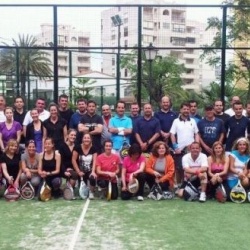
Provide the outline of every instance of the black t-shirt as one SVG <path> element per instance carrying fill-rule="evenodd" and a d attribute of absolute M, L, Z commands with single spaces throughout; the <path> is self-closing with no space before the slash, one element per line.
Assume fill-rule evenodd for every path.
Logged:
<path fill-rule="evenodd" d="M 71 117 L 74 113 L 71 109 L 67 109 L 66 111 L 61 111 L 59 110 L 60 117 L 64 119 L 65 121 L 66 119 L 67 124 L 67 128 L 69 128 L 69 125 Z"/>
<path fill-rule="evenodd" d="M 90 172 L 92 170 L 93 158 L 93 154 L 97 153 L 97 151 L 93 145 L 89 150 L 87 154 L 84 154 L 83 150 L 82 149 L 82 145 L 76 145 L 74 148 L 74 152 L 75 151 L 78 153 L 78 157 L 77 162 L 80 169 L 82 171 L 86 173 L 86 172 Z"/>
<path fill-rule="evenodd" d="M 63 129 L 66 124 L 67 126 L 67 123 L 65 119 L 59 117 L 58 121 L 56 123 L 52 123 L 50 119 L 51 118 L 46 119 L 43 123 L 43 126 L 46 128 L 47 132 L 47 136 L 53 138 L 55 144 L 55 148 L 59 150 L 60 144 L 64 142 L 64 136 Z"/>
<path fill-rule="evenodd" d="M 16 154 L 12 157 L 14 158 L 10 158 L 5 154 L 7 153 L 5 153 L 0 156 L 0 163 L 5 163 L 6 165 L 8 174 L 14 178 L 15 181 L 18 175 L 19 169 L 19 165 L 21 160 L 21 156 L 20 154 Z"/>
<path fill-rule="evenodd" d="M 61 155 L 62 171 L 64 171 L 68 168 L 72 168 L 73 170 L 72 159 L 72 153 L 70 149 L 66 143 L 65 142 L 60 145 L 59 151 Z"/>
<path fill-rule="evenodd" d="M 92 115 L 94 116 L 87 115 L 89 114 L 84 114 L 81 119 L 80 122 L 81 123 L 85 125 L 85 126 L 92 127 L 92 129 L 98 125 L 99 124 L 103 125 L 103 120 L 101 116 L 96 114 Z M 92 136 L 93 142 L 92 140 L 93 145 L 100 154 L 101 152 L 102 147 L 101 142 L 101 133 L 99 134 L 92 135 Z"/>
<path fill-rule="evenodd" d="M 28 111 L 23 111 L 23 113 L 20 113 L 15 110 L 13 115 L 13 119 L 21 124 L 22 127 L 23 125 L 23 123 L 25 116 L 27 112 Z M 25 143 L 25 139 L 23 135 L 21 137 L 20 143 L 23 144 Z"/>

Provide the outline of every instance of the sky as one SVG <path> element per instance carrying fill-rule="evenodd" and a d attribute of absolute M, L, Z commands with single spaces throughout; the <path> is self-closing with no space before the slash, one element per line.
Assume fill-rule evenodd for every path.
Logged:
<path fill-rule="evenodd" d="M 48 7 L 16 7 L 18 8 L 10 7 L 0 7 L 0 44 L 3 42 L 10 44 L 12 43 L 11 39 L 13 38 L 17 39 L 18 34 L 31 34 L 36 35 L 42 32 L 40 26 L 43 23 L 53 23 L 53 9 Z M 90 42 L 91 46 L 100 46 L 100 36 L 101 32 L 100 15 L 104 8 L 100 7 L 88 8 L 78 8 L 74 7 L 70 8 L 64 8 L 60 7 L 58 10 L 58 23 L 66 24 L 70 24 L 78 30 L 84 31 L 90 33 Z M 8 4 L 12 5 L 17 4 L 68 4 L 72 5 L 77 4 L 95 5 L 112 4 L 117 4 L 116 0 L 56 0 L 1 0 L 0 5 L 4 4 Z M 221 15 L 221 11 L 220 8 L 188 8 L 187 19 L 194 19 L 206 23 L 206 19 L 211 16 L 217 15 Z M 171 1 L 171 0 L 165 3 L 202 5 L 207 4 L 207 1 L 197 0 L 177 0 Z M 222 0 L 209 0 L 209 4 L 220 5 Z M 140 0 L 138 4 L 152 4 L 152 0 Z"/>

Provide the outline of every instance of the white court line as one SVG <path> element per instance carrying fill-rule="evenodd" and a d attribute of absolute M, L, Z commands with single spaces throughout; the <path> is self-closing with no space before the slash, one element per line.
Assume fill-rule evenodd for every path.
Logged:
<path fill-rule="evenodd" d="M 75 246 L 77 239 L 79 233 L 85 216 L 89 205 L 90 201 L 88 198 L 84 206 L 81 214 L 77 224 L 76 228 L 74 232 L 73 237 L 71 241 L 69 246 L 69 250 L 73 250 Z"/>

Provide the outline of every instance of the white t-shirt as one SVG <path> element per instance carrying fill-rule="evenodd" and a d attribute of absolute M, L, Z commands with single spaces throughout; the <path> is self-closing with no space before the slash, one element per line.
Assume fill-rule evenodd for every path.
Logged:
<path fill-rule="evenodd" d="M 31 115 L 30 116 L 30 111 L 28 111 L 25 116 L 23 123 L 23 126 L 27 126 L 29 124 L 33 121 Z M 42 121 L 44 121 L 50 117 L 50 112 L 46 110 L 42 111 L 44 112 L 39 113 L 39 119 Z"/>
<path fill-rule="evenodd" d="M 177 135 L 177 138 L 178 148 L 182 150 L 193 142 L 194 142 L 194 137 L 198 132 L 198 128 L 196 123 L 194 119 L 192 118 L 187 119 L 189 120 L 185 120 L 185 121 L 179 118 L 176 118 L 173 122 L 170 131 L 171 134 Z"/>
<path fill-rule="evenodd" d="M 188 168 L 196 168 L 207 167 L 208 169 L 208 162 L 207 157 L 204 153 L 200 153 L 197 159 L 193 160 L 192 156 L 191 158 L 191 153 L 186 153 L 182 158 L 182 163 L 183 169 Z"/>
<path fill-rule="evenodd" d="M 0 122 L 5 122 L 6 120 L 6 116 L 4 115 L 4 111 L 0 111 Z"/>

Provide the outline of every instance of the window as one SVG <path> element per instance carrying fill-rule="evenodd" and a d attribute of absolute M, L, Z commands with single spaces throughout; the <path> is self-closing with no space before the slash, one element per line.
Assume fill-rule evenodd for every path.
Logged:
<path fill-rule="evenodd" d="M 128 45 L 128 40 L 124 40 L 124 44 L 125 50 L 127 49 Z"/>
<path fill-rule="evenodd" d="M 196 39 L 191 37 L 187 37 L 186 40 L 186 42 L 191 44 L 195 44 Z"/>
<path fill-rule="evenodd" d="M 128 18 L 124 18 L 123 20 L 123 24 L 129 23 L 128 22 Z"/>
<path fill-rule="evenodd" d="M 164 10 L 163 13 L 163 15 L 167 15 L 168 17 L 169 13 L 169 10 Z"/>
<path fill-rule="evenodd" d="M 176 37 L 172 37 L 171 36 L 170 41 L 173 45 L 182 46 L 184 46 L 186 42 L 186 39 L 184 38 Z"/>
<path fill-rule="evenodd" d="M 153 23 L 153 22 L 148 21 L 144 21 L 143 24 L 143 28 L 146 29 L 152 30 L 154 26 Z"/>
<path fill-rule="evenodd" d="M 172 27 L 172 31 L 175 32 L 184 33 L 185 31 L 185 25 L 173 24 Z"/>
<path fill-rule="evenodd" d="M 116 35 L 114 34 L 112 35 L 111 36 L 111 40 L 115 40 L 116 39 Z"/>
<path fill-rule="evenodd" d="M 116 65 L 115 64 L 115 58 L 112 58 L 112 66 Z"/>
<path fill-rule="evenodd" d="M 163 22 L 163 29 L 170 29 L 170 23 Z"/>
<path fill-rule="evenodd" d="M 128 27 L 124 27 L 124 37 L 127 37 L 128 35 Z"/>
<path fill-rule="evenodd" d="M 72 37 L 71 40 L 72 42 L 76 42 L 77 40 L 77 38 L 76 37 Z"/>
<path fill-rule="evenodd" d="M 128 70 L 126 68 L 124 71 L 124 77 L 128 77 Z"/>

